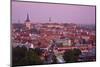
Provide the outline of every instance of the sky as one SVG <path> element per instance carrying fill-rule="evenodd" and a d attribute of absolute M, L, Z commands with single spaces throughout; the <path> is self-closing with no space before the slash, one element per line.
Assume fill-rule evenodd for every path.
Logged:
<path fill-rule="evenodd" d="M 24 23 L 26 19 L 27 15 L 28 12 L 30 19 L 32 23 L 56 23 L 54 22 L 59 23 L 69 23 L 84 24 L 95 24 L 95 6 L 87 6 L 77 5 L 59 4 L 42 3 L 26 2 L 19 2 L 13 1 L 12 4 L 12 23 Z M 49 18 L 51 18 L 51 22 L 49 22 Z"/>

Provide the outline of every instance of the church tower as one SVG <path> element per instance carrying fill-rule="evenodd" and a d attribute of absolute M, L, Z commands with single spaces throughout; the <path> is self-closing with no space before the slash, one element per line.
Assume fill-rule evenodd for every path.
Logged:
<path fill-rule="evenodd" d="M 29 14 L 27 12 L 27 18 L 26 16 L 25 24 L 26 28 L 31 29 L 32 27 L 32 23 L 30 21 Z"/>

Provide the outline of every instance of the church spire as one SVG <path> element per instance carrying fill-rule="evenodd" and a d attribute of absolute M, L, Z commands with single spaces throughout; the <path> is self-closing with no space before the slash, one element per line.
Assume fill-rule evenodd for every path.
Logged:
<path fill-rule="evenodd" d="M 30 22 L 29 16 L 28 12 L 27 15 L 26 22 Z"/>
<path fill-rule="evenodd" d="M 51 22 L 51 17 L 49 17 L 49 22 Z"/>

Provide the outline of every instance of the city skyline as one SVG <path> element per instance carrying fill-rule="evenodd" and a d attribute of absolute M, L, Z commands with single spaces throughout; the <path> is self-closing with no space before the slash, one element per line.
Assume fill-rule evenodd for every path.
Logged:
<path fill-rule="evenodd" d="M 11 28 L 11 37 L 12 55 L 12 66 L 20 66 L 37 65 L 56 64 L 72 63 L 81 62 L 89 62 L 96 61 L 96 24 L 96 15 L 95 11 L 96 7 L 92 5 L 91 6 L 81 5 L 69 5 L 62 4 L 44 3 L 35 2 L 31 3 L 27 2 L 20 2 L 13 1 L 12 4 L 12 8 L 11 12 L 12 17 Z"/>
<path fill-rule="evenodd" d="M 24 23 L 28 12 L 31 22 L 34 23 L 38 23 L 36 22 L 41 23 L 49 23 L 49 20 L 51 21 L 50 23 L 69 23 L 84 24 L 95 24 L 95 19 L 96 21 L 95 16 L 95 6 L 83 6 L 71 5 L 55 4 L 39 3 L 35 3 L 19 2 L 14 2 L 16 1 L 12 2 L 12 23 L 16 23 L 20 21 L 20 23 Z"/>

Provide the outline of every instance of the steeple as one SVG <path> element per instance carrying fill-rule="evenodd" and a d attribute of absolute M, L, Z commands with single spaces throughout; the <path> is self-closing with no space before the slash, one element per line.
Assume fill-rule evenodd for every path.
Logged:
<path fill-rule="evenodd" d="M 49 17 L 49 22 L 51 22 L 51 17 Z"/>
<path fill-rule="evenodd" d="M 29 16 L 28 12 L 27 15 L 26 22 L 30 22 Z"/>

